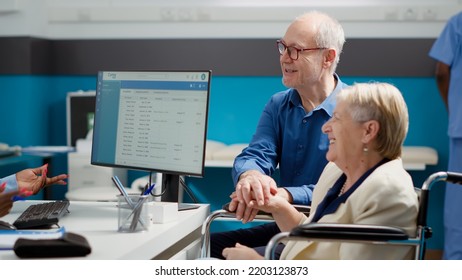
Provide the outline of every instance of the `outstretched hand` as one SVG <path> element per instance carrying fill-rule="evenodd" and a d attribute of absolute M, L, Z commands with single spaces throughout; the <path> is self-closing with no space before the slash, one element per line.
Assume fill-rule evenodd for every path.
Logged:
<path fill-rule="evenodd" d="M 16 173 L 16 179 L 18 183 L 18 188 L 21 190 L 28 190 L 33 192 L 33 194 L 37 194 L 40 190 L 49 185 L 55 184 L 60 185 L 65 185 L 68 183 L 64 180 L 68 178 L 68 174 L 62 174 L 52 177 L 51 178 L 47 177 L 48 168 L 48 164 L 43 165 L 43 166 L 35 168 L 26 169 Z"/>

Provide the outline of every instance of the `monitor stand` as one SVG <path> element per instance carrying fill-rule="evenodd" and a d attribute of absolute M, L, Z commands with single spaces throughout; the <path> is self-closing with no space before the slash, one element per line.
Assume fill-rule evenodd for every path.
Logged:
<path fill-rule="evenodd" d="M 162 173 L 162 190 L 165 190 L 161 197 L 161 201 L 170 202 L 178 202 L 178 211 L 193 209 L 196 209 L 200 206 L 192 204 L 182 203 L 183 198 L 181 193 L 182 187 L 180 181 L 180 175 Z"/>
<path fill-rule="evenodd" d="M 181 187 L 180 184 L 180 176 L 171 174 L 162 173 L 162 190 L 165 190 L 164 191 L 161 197 L 161 201 L 170 202 L 179 202 L 183 199 L 182 198 L 179 191 Z"/>

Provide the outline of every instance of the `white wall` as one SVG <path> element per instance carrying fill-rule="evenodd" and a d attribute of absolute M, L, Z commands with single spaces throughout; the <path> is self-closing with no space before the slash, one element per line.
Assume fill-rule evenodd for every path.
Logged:
<path fill-rule="evenodd" d="M 31 36 L 60 39 L 113 38 L 272 38 L 281 36 L 292 19 L 303 12 L 312 9 L 324 11 L 334 16 L 343 24 L 348 38 L 433 38 L 439 35 L 447 19 L 462 9 L 462 0 L 321 0 L 315 1 L 303 0 L 225 0 L 125 0 L 0 0 L 0 36 Z"/>

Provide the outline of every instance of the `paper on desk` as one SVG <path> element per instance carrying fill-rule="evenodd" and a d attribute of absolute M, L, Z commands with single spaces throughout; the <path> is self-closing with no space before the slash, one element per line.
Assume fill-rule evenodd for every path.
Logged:
<path fill-rule="evenodd" d="M 0 250 L 12 250 L 17 239 L 21 238 L 34 239 L 53 239 L 62 238 L 66 228 L 62 227 L 58 229 L 44 230 L 0 230 Z"/>
<path fill-rule="evenodd" d="M 75 151 L 75 147 L 63 146 L 31 146 L 27 147 L 22 147 L 21 152 L 29 154 L 51 153 L 66 153 Z"/>

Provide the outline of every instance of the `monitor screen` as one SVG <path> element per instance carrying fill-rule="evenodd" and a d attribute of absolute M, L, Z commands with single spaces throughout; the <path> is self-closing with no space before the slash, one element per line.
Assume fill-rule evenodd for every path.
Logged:
<path fill-rule="evenodd" d="M 89 91 L 87 92 L 70 92 L 67 94 L 66 105 L 67 131 L 67 145 L 71 147 L 75 147 L 78 139 L 85 139 L 89 131 L 93 128 L 93 124 L 95 105 L 95 91 Z"/>
<path fill-rule="evenodd" d="M 91 164 L 98 165 L 159 172 L 163 174 L 188 175 L 203 177 L 204 172 L 205 148 L 207 129 L 208 110 L 211 70 L 198 71 L 102 71 L 98 73 L 97 84 L 91 160 Z"/>

